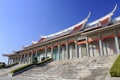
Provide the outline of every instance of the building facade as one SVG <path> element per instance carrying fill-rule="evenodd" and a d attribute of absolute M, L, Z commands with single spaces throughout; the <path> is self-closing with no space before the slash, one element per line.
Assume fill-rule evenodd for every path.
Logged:
<path fill-rule="evenodd" d="M 27 63 L 31 63 L 32 62 L 34 57 L 37 57 L 38 61 L 40 61 L 44 58 L 52 58 L 55 60 L 65 60 L 69 59 L 82 58 L 86 56 L 91 57 L 103 56 L 108 55 L 119 54 L 120 52 L 120 17 L 115 18 L 113 19 L 112 17 L 117 6 L 116 5 L 112 12 L 97 20 L 90 23 L 87 23 L 91 13 L 89 13 L 87 17 L 84 20 L 77 24 L 69 28 L 53 34 L 45 36 L 41 36 L 41 39 L 37 42 L 35 42 L 31 45 L 27 47 L 24 47 L 22 50 L 16 51 L 12 54 L 2 54 L 5 56 L 9 57 L 8 60 L 8 64 L 12 64 L 13 63 L 18 62 L 21 64 Z"/>

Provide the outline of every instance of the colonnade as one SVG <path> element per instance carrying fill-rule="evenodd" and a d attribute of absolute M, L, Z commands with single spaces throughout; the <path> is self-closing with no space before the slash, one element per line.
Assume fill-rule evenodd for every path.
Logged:
<path fill-rule="evenodd" d="M 101 33 L 99 33 L 97 37 L 97 40 L 95 40 L 91 42 L 89 42 L 89 39 L 92 37 L 88 35 L 86 35 L 84 39 L 85 41 L 85 43 L 78 43 L 82 40 L 78 40 L 78 37 L 81 37 L 79 36 L 72 37 L 75 39 L 71 42 L 68 42 L 71 40 L 68 38 L 64 40 L 67 40 L 63 43 L 65 44 L 61 44 L 61 41 L 58 41 L 56 46 L 55 44 L 54 46 L 54 43 L 49 44 L 49 48 L 47 44 L 43 46 L 42 47 L 41 45 L 42 49 L 37 48 L 32 50 L 19 53 L 20 56 L 16 58 L 10 58 L 9 56 L 8 64 L 11 64 L 16 62 L 23 63 L 30 63 L 32 62 L 34 57 L 37 57 L 38 61 L 41 61 L 43 57 L 45 58 L 50 57 L 48 58 L 53 58 L 55 60 L 63 60 L 77 58 L 81 58 L 85 56 L 91 57 L 98 56 L 110 55 L 111 54 L 104 52 L 110 47 L 105 47 L 106 43 L 105 44 L 105 38 L 104 40 L 103 37 L 105 35 L 101 35 Z M 111 34 L 115 36 L 111 38 L 110 37 L 106 38 L 107 39 L 113 40 L 113 45 L 114 45 L 113 47 L 115 48 L 115 52 L 113 52 L 113 54 L 116 53 L 120 53 L 119 47 L 120 45 L 118 33 L 116 30 L 113 30 L 114 34 Z"/>

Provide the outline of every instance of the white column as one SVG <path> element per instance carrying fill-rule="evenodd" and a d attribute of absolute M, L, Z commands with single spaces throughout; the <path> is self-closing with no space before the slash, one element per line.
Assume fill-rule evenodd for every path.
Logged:
<path fill-rule="evenodd" d="M 14 62 L 14 57 L 12 60 L 12 65 Z"/>
<path fill-rule="evenodd" d="M 13 60 L 12 63 L 13 65 L 14 61 L 14 57 L 12 60 Z"/>
<path fill-rule="evenodd" d="M 19 64 L 19 58 L 18 56 L 17 61 Z"/>
<path fill-rule="evenodd" d="M 14 58 L 12 58 L 12 65 L 14 62 Z"/>
<path fill-rule="evenodd" d="M 99 42 L 100 52 L 100 56 L 103 56 L 104 54 L 103 49 L 103 45 L 101 35 L 99 35 Z M 99 32 L 99 34 L 100 34 L 100 33 Z"/>
<path fill-rule="evenodd" d="M 11 65 L 13 62 L 13 57 L 11 60 Z"/>
<path fill-rule="evenodd" d="M 10 59 L 10 65 L 12 63 L 12 59 Z"/>
<path fill-rule="evenodd" d="M 24 60 L 24 57 L 22 52 L 21 60 L 21 64 L 23 64 Z"/>
<path fill-rule="evenodd" d="M 58 57 L 59 55 L 58 60 L 60 60 L 60 43 L 58 41 Z"/>
<path fill-rule="evenodd" d="M 25 52 L 25 63 L 27 63 L 27 54 Z"/>
<path fill-rule="evenodd" d="M 18 62 L 18 58 L 16 56 L 16 62 Z"/>
<path fill-rule="evenodd" d="M 16 57 L 16 62 L 18 62 L 18 57 Z"/>
<path fill-rule="evenodd" d="M 38 51 L 36 50 L 35 56 L 37 59 L 38 62 Z"/>
<path fill-rule="evenodd" d="M 64 55 L 63 60 L 65 60 L 66 52 L 66 45 L 64 45 L 64 49 L 62 50 L 64 50 L 63 57 Z"/>
<path fill-rule="evenodd" d="M 17 62 L 16 61 L 16 58 L 14 58 L 14 62 L 13 63 Z"/>
<path fill-rule="evenodd" d="M 20 58 L 21 58 L 19 54 L 18 62 L 20 65 Z"/>
<path fill-rule="evenodd" d="M 11 64 L 11 58 L 9 61 L 9 64 Z"/>
<path fill-rule="evenodd" d="M 64 58 L 65 52 L 65 48 L 66 47 L 62 46 L 62 60 L 66 59 Z"/>
<path fill-rule="evenodd" d="M 16 57 L 14 63 L 18 62 L 17 61 L 17 58 Z"/>
<path fill-rule="evenodd" d="M 19 63 L 20 59 L 19 61 L 19 57 L 17 57 L 17 63 Z"/>
<path fill-rule="evenodd" d="M 17 62 L 17 58 L 16 56 L 15 62 Z"/>
<path fill-rule="evenodd" d="M 17 56 L 15 59 L 15 64 L 17 61 Z"/>
<path fill-rule="evenodd" d="M 76 54 L 76 58 L 79 58 L 78 51 L 78 45 L 76 40 L 75 44 L 75 48 L 76 52 L 75 50 Z"/>
<path fill-rule="evenodd" d="M 27 53 L 27 63 L 29 63 L 29 53 Z"/>
<path fill-rule="evenodd" d="M 11 59 L 9 59 L 9 64 L 11 64 Z"/>
<path fill-rule="evenodd" d="M 29 63 L 31 63 L 31 53 L 29 51 Z"/>
<path fill-rule="evenodd" d="M 79 58 L 78 47 L 77 40 L 77 36 L 75 36 L 75 46 L 76 58 Z"/>
<path fill-rule="evenodd" d="M 89 54 L 90 52 L 90 57 L 93 57 L 93 47 L 91 43 L 89 45 L 90 50 Z"/>
<path fill-rule="evenodd" d="M 18 58 L 16 56 L 16 62 L 18 62 Z"/>
<path fill-rule="evenodd" d="M 13 62 L 13 57 L 11 60 L 11 65 Z"/>
<path fill-rule="evenodd" d="M 38 55 L 38 60 L 40 63 L 41 59 L 40 56 L 41 54 L 39 50 L 38 53 L 39 57 Z"/>
<path fill-rule="evenodd" d="M 18 57 L 16 57 L 16 62 L 18 62 Z"/>
<path fill-rule="evenodd" d="M 29 53 L 27 51 L 27 63 L 29 63 Z"/>
<path fill-rule="evenodd" d="M 10 63 L 10 56 L 8 59 L 8 66 Z"/>
<path fill-rule="evenodd" d="M 8 66 L 10 63 L 10 56 L 8 59 Z"/>
<path fill-rule="evenodd" d="M 61 58 L 61 60 L 65 59 L 62 57 L 64 57 L 64 53 L 63 46 L 61 46 L 62 51 L 61 55 L 62 53 Z"/>
<path fill-rule="evenodd" d="M 22 62 L 22 55 L 20 53 L 20 56 L 19 61 L 20 59 L 19 64 L 23 63 Z"/>
<path fill-rule="evenodd" d="M 88 37 L 86 37 L 86 41 L 87 41 L 86 45 L 87 51 L 87 56 L 90 57 L 90 52 L 89 48 Z"/>
<path fill-rule="evenodd" d="M 94 49 L 93 43 L 92 45 L 92 52 L 93 58 L 95 56 Z"/>
<path fill-rule="evenodd" d="M 69 55 L 68 49 L 69 51 L 68 47 L 68 43 L 66 43 L 66 59 L 68 59 L 68 53 Z"/>
<path fill-rule="evenodd" d="M 33 50 L 31 53 L 31 64 L 33 60 Z"/>
<path fill-rule="evenodd" d="M 104 48 L 105 50 L 104 55 L 108 55 L 108 49 L 107 51 L 108 45 L 108 44 L 105 39 L 104 44 Z"/>
<path fill-rule="evenodd" d="M 26 62 L 26 53 L 24 53 L 24 65 Z"/>
<path fill-rule="evenodd" d="M 29 64 L 31 61 L 31 57 L 29 56 L 31 56 L 29 51 L 28 55 L 28 59 L 29 57 L 28 62 Z"/>
<path fill-rule="evenodd" d="M 47 57 L 47 46 L 45 46 L 45 60 Z"/>
<path fill-rule="evenodd" d="M 13 65 L 14 62 L 14 57 L 12 63 Z"/>
<path fill-rule="evenodd" d="M 114 30 L 115 38 L 114 37 L 115 41 L 115 42 L 117 53 L 118 54 L 120 54 L 119 48 L 119 44 L 118 39 L 117 32 L 118 31 Z"/>
<path fill-rule="evenodd" d="M 17 59 L 15 57 L 14 63 L 18 62 L 17 61 Z"/>
<path fill-rule="evenodd" d="M 10 63 L 10 56 L 8 60 L 8 66 Z"/>
<path fill-rule="evenodd" d="M 80 44 L 79 47 L 79 58 L 82 58 L 82 49 Z"/>
<path fill-rule="evenodd" d="M 13 58 L 10 59 L 10 64 L 12 64 Z"/>
<path fill-rule="evenodd" d="M 51 46 L 51 56 L 53 59 L 53 43 Z"/>
<path fill-rule="evenodd" d="M 39 63 L 41 60 L 41 53 L 39 51 Z"/>
<path fill-rule="evenodd" d="M 72 49 L 72 45 L 69 45 L 70 49 L 69 47 L 70 53 L 70 59 L 74 58 L 73 57 L 73 56 L 72 53 L 73 55 L 72 51 L 73 53 Z"/>
<path fill-rule="evenodd" d="M 38 53 L 37 49 L 36 52 L 35 57 L 37 57 L 37 51 Z"/>
<path fill-rule="evenodd" d="M 15 63 L 15 58 L 13 58 L 13 63 Z"/>
<path fill-rule="evenodd" d="M 24 61 L 24 54 L 22 52 L 22 60 L 21 62 L 23 65 Z"/>

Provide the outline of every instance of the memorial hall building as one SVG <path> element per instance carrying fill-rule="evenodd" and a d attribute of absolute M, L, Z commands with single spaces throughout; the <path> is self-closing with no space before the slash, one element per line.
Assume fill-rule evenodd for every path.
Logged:
<path fill-rule="evenodd" d="M 10 54 L 3 54 L 3 56 L 7 56 L 8 58 L 8 64 L 10 64 L 18 62 L 21 64 L 31 63 L 36 56 L 39 62 L 44 58 L 53 58 L 53 60 L 63 60 L 80 58 L 89 57 L 105 56 L 110 55 L 119 54 L 120 52 L 120 16 L 113 18 L 117 5 L 116 5 L 114 9 L 111 12 L 104 16 L 92 22 L 88 23 L 89 19 L 91 16 L 91 12 L 89 12 L 87 17 L 82 21 L 68 28 L 53 34 L 48 35 L 44 36 L 41 36 L 40 40 L 36 42 L 33 42 L 32 45 L 30 45 L 18 51 L 16 51 Z"/>

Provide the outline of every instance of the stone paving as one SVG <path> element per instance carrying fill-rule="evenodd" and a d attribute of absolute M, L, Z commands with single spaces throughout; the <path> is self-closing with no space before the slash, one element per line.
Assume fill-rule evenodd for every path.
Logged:
<path fill-rule="evenodd" d="M 36 67 L 20 74 L 14 77 L 7 76 L 5 77 L 0 77 L 0 80 L 24 80 L 22 79 L 27 80 L 105 80 L 105 78 L 108 73 L 111 66 L 117 57 L 117 55 L 110 55 L 112 56 L 108 56 L 92 57 L 85 57 L 82 59 L 75 59 L 60 61 L 54 61 L 50 63 L 45 66 L 40 67 Z"/>
<path fill-rule="evenodd" d="M 25 65 L 26 64 L 20 64 L 16 65 L 10 68 L 6 68 L 0 69 L 0 76 L 4 76 L 8 75 L 10 71 L 18 67 Z"/>

